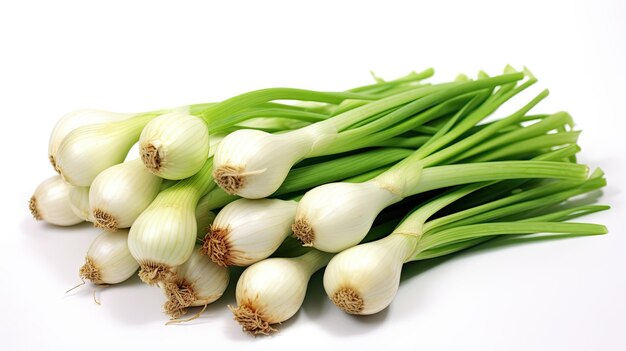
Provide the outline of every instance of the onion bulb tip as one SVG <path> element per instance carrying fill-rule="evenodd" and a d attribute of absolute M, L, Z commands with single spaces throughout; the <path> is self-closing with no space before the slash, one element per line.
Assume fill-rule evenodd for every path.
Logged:
<path fill-rule="evenodd" d="M 229 232 L 228 228 L 211 227 L 205 237 L 201 249 L 201 253 L 208 256 L 216 264 L 223 267 L 229 266 L 233 264 L 230 253 L 230 247 L 228 237 Z"/>
<path fill-rule="evenodd" d="M 265 319 L 262 314 L 258 312 L 255 308 L 244 304 L 236 307 L 228 306 L 231 311 L 234 315 L 234 320 L 238 322 L 242 326 L 242 330 L 254 335 L 268 335 L 273 332 L 277 332 L 277 329 L 273 328 Z"/>
<path fill-rule="evenodd" d="M 304 246 L 312 246 L 315 239 L 315 235 L 314 231 L 312 227 L 305 218 L 298 218 L 292 226 L 292 230 L 295 237 L 302 242 Z"/>
<path fill-rule="evenodd" d="M 213 172 L 213 177 L 217 185 L 230 195 L 236 194 L 244 185 L 244 179 L 243 168 L 239 166 L 223 165 L 216 168 Z"/>
<path fill-rule="evenodd" d="M 40 213 L 39 212 L 37 205 L 37 200 L 35 196 L 32 196 L 29 201 L 29 209 L 34 219 L 38 221 L 43 219 Z"/>
<path fill-rule="evenodd" d="M 58 172 L 55 156 L 54 158 L 54 155 L 49 155 L 49 160 L 54 170 Z"/>
<path fill-rule="evenodd" d="M 150 285 L 155 285 L 161 282 L 163 282 L 171 278 L 173 274 L 170 267 L 163 264 L 156 263 L 150 262 L 145 262 L 140 264 L 139 276 L 142 281 Z"/>
<path fill-rule="evenodd" d="M 110 214 L 100 209 L 93 209 L 94 226 L 102 229 L 108 231 L 116 231 L 118 228 L 118 221 Z"/>
<path fill-rule="evenodd" d="M 142 145 L 140 151 L 141 159 L 144 164 L 150 171 L 154 173 L 159 172 L 161 165 L 161 159 L 160 152 L 159 148 L 155 146 L 151 143 L 147 143 L 149 144 Z"/>
<path fill-rule="evenodd" d="M 97 266 L 94 261 L 91 257 L 87 256 L 84 265 L 80 268 L 79 272 L 79 276 L 83 279 L 90 280 L 94 284 L 102 284 L 102 275 L 100 270 Z"/>
<path fill-rule="evenodd" d="M 197 296 L 192 284 L 189 284 L 185 279 L 173 278 L 164 283 L 163 288 L 164 293 L 167 299 L 166 303 L 163 306 L 164 311 L 173 319 L 177 319 L 186 313 L 188 308 L 197 300 Z"/>
<path fill-rule="evenodd" d="M 349 287 L 345 287 L 338 290 L 333 294 L 331 299 L 333 303 L 345 312 L 351 314 L 360 314 L 364 307 L 363 299 L 356 291 Z"/>

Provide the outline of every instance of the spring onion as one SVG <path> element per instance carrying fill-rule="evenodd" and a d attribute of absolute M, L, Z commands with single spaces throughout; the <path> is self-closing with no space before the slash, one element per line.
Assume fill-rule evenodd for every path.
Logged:
<path fill-rule="evenodd" d="M 463 110 L 425 144 L 405 159 L 370 181 L 357 184 L 343 183 L 329 183 L 313 189 L 305 194 L 299 204 L 295 223 L 293 227 L 294 234 L 306 245 L 310 245 L 324 251 L 337 252 L 357 244 L 365 236 L 377 214 L 384 208 L 408 196 L 443 187 L 480 181 L 520 178 L 541 178 L 582 179 L 586 176 L 587 168 L 581 165 L 531 161 L 488 162 L 430 167 L 442 163 L 495 135 L 499 130 L 520 120 L 530 109 L 548 95 L 544 91 L 515 113 L 442 149 L 441 148 L 466 133 L 479 121 L 483 119 L 514 94 L 524 89 L 523 85 L 516 90 L 496 92 L 474 111 Z M 506 140 L 519 140 L 520 136 L 514 131 L 507 133 Z"/>
<path fill-rule="evenodd" d="M 378 100 L 301 129 L 280 134 L 271 134 L 253 130 L 241 130 L 231 133 L 219 144 L 214 156 L 215 160 L 213 175 L 217 184 L 227 192 L 248 198 L 260 198 L 268 196 L 275 192 L 282 183 L 293 165 L 304 158 L 351 150 L 366 146 L 359 143 L 369 136 L 381 132 L 395 123 L 401 125 L 404 120 L 420 112 L 459 96 L 519 80 L 525 76 L 521 73 L 513 73 L 491 78 L 487 78 L 474 81 L 452 83 L 448 85 L 421 87 Z M 346 133 L 348 141 L 343 141 L 341 132 L 388 110 L 394 111 Z M 406 128 L 392 128 L 394 133 L 386 133 L 385 138 L 394 137 L 417 126 L 411 125 Z M 428 115 L 428 119 L 441 116 Z M 425 119 L 417 124 L 429 121 Z"/>
<path fill-rule="evenodd" d="M 583 223 L 555 223 L 569 218 L 574 214 L 580 215 L 607 208 L 602 206 L 590 208 L 569 208 L 564 211 L 550 210 L 540 216 L 525 218 L 513 222 L 500 221 L 510 213 L 523 214 L 532 209 L 559 203 L 573 196 L 595 190 L 605 184 L 596 173 L 587 182 L 560 181 L 556 184 L 540 185 L 523 190 L 485 204 L 430 221 L 428 219 L 451 203 L 464 197 L 479 189 L 489 185 L 489 183 L 477 183 L 454 189 L 418 208 L 410 215 L 388 236 L 382 239 L 353 247 L 340 253 L 333 258 L 326 269 L 324 277 L 324 287 L 331 300 L 344 311 L 353 314 L 371 314 L 379 312 L 390 304 L 394 297 L 398 288 L 402 265 L 407 262 L 437 256 L 430 251 L 445 250 L 441 254 L 448 254 L 467 247 L 463 245 L 469 242 L 472 247 L 477 239 L 488 238 L 499 235 L 545 233 L 584 235 L 604 234 L 607 230 L 603 226 Z M 524 202 L 519 200 L 530 197 L 536 200 Z M 550 196 L 551 189 L 561 196 Z M 559 188 L 568 190 L 559 194 Z M 444 224 L 448 224 L 448 228 L 442 228 Z"/>

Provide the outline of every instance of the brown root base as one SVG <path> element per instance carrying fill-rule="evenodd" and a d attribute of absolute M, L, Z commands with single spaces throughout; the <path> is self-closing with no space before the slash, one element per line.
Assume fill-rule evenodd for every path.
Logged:
<path fill-rule="evenodd" d="M 29 200 L 29 209 L 31 213 L 31 214 L 35 220 L 41 220 L 43 219 L 41 215 L 38 210 L 37 205 L 37 200 L 35 196 L 32 196 Z"/>
<path fill-rule="evenodd" d="M 85 260 L 85 264 L 79 269 L 79 274 L 82 279 L 86 279 L 90 281 L 95 284 L 101 284 L 103 283 L 102 279 L 102 275 L 100 270 L 95 263 L 91 257 L 87 256 Z"/>
<path fill-rule="evenodd" d="M 364 307 L 364 302 L 360 295 L 351 288 L 343 288 L 336 291 L 333 295 L 331 299 L 335 305 L 347 313 L 352 314 L 359 314 L 363 311 Z"/>
<path fill-rule="evenodd" d="M 216 184 L 226 192 L 231 195 L 236 194 L 244 185 L 243 168 L 240 166 L 223 165 L 216 168 L 213 172 L 213 177 Z"/>
<path fill-rule="evenodd" d="M 315 234 L 313 229 L 306 219 L 302 218 L 298 218 L 292 226 L 292 230 L 295 237 L 302 242 L 304 246 L 312 246 L 315 239 Z"/>
<path fill-rule="evenodd" d="M 164 311 L 173 319 L 177 319 L 187 312 L 187 307 L 191 306 L 197 299 L 197 297 L 192 284 L 183 279 L 175 277 L 173 279 L 169 279 L 164 283 L 163 288 L 167 301 L 163 306 Z"/>
<path fill-rule="evenodd" d="M 201 249 L 201 253 L 209 256 L 212 261 L 218 265 L 225 267 L 233 264 L 230 253 L 231 251 L 228 239 L 229 229 L 227 228 L 223 228 L 211 227 L 203 240 L 203 243 Z"/>
<path fill-rule="evenodd" d="M 157 172 L 160 170 L 162 161 L 159 153 L 159 149 L 150 143 L 141 147 L 140 151 L 141 159 L 145 166 L 152 172 Z"/>
<path fill-rule="evenodd" d="M 242 330 L 254 335 L 268 335 L 273 332 L 277 332 L 277 329 L 273 328 L 270 323 L 266 321 L 262 314 L 258 313 L 257 310 L 247 305 L 240 305 L 242 306 L 235 307 L 229 306 L 229 308 L 234 315 L 234 320 L 238 322 L 242 326 Z"/>
<path fill-rule="evenodd" d="M 116 231 L 118 228 L 118 221 L 110 214 L 100 209 L 93 209 L 94 226 L 103 229 L 107 231 Z"/>
<path fill-rule="evenodd" d="M 53 155 L 49 155 L 49 160 L 51 164 L 55 170 L 55 171 L 59 172 L 57 170 L 57 166 L 55 158 Z"/>
<path fill-rule="evenodd" d="M 150 285 L 155 285 L 159 283 L 167 280 L 173 276 L 170 267 L 165 265 L 151 262 L 146 262 L 140 264 L 139 276 L 142 281 Z"/>

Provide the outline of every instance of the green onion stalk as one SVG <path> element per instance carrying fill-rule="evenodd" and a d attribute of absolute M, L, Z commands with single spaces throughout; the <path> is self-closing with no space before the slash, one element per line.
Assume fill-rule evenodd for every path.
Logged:
<path fill-rule="evenodd" d="M 472 108 L 486 97 L 485 93 L 498 86 L 506 86 L 523 79 L 525 74 L 518 72 L 492 77 L 483 77 L 475 81 L 459 81 L 435 85 L 421 86 L 380 99 L 352 109 L 303 128 L 283 133 L 271 134 L 262 131 L 245 129 L 236 131 L 226 136 L 218 146 L 214 156 L 215 160 L 213 176 L 218 185 L 229 193 L 252 199 L 267 197 L 275 192 L 284 181 L 290 169 L 297 163 L 307 158 L 327 155 L 364 148 L 410 131 L 426 123 L 455 112 L 465 106 L 468 100 L 473 102 Z"/>
<path fill-rule="evenodd" d="M 475 130 L 474 126 L 488 116 L 506 101 L 532 84 L 536 80 L 532 79 L 517 87 L 512 84 L 502 86 L 485 100 L 472 100 L 451 119 L 427 142 L 409 156 L 373 179 L 360 183 L 330 183 L 315 188 L 307 192 L 299 203 L 292 232 L 305 244 L 323 251 L 337 252 L 358 244 L 368 231 L 378 213 L 384 208 L 409 196 L 450 186 L 485 181 L 521 178 L 551 178 L 581 180 L 587 176 L 587 166 L 577 164 L 531 160 L 516 160 L 520 156 L 528 157 L 530 153 L 550 149 L 551 145 L 560 145 L 575 142 L 578 134 L 572 133 L 565 138 L 537 143 L 527 141 L 540 136 L 553 129 L 559 129 L 572 121 L 567 114 L 558 113 L 551 117 L 547 117 L 528 127 L 514 129 L 502 135 L 501 130 L 520 122 L 531 108 L 548 95 L 545 90 L 516 112 L 483 128 Z M 480 156 L 482 162 L 447 165 L 462 159 L 458 157 L 468 152 L 465 157 Z M 492 148 L 483 150 L 481 145 L 486 142 Z M 472 148 L 479 148 L 477 156 L 471 152 Z M 501 147 L 508 144 L 515 145 L 511 148 Z M 557 134 L 559 138 L 564 134 Z"/>
<path fill-rule="evenodd" d="M 499 236 L 536 234 L 541 233 L 559 237 L 605 234 L 608 230 L 602 225 L 583 223 L 562 223 L 562 221 L 610 208 L 602 205 L 562 206 L 563 202 L 573 197 L 599 189 L 606 184 L 601 172 L 597 171 L 588 179 L 582 182 L 562 180 L 546 184 L 538 183 L 521 191 L 514 186 L 507 196 L 461 211 L 438 217 L 438 213 L 448 205 L 469 196 L 480 189 L 488 190 L 494 183 L 477 183 L 455 188 L 419 207 L 409 215 L 386 238 L 353 247 L 338 254 L 330 261 L 324 275 L 324 287 L 329 297 L 336 305 L 347 313 L 364 315 L 377 313 L 385 308 L 392 302 L 399 285 L 401 269 L 404 263 L 447 255 L 472 247 Z"/>

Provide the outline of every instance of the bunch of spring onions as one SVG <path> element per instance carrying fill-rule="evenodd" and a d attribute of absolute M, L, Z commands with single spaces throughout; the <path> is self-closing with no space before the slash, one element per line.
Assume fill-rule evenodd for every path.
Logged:
<path fill-rule="evenodd" d="M 531 112 L 549 94 L 546 90 L 515 106 L 513 114 L 501 115 L 497 110 L 538 81 L 528 70 L 518 71 L 507 65 L 503 73 L 492 77 L 481 71 L 475 79 L 461 74 L 453 82 L 425 83 L 434 74 L 432 69 L 343 91 L 327 92 L 288 88 L 254 90 L 222 101 L 130 114 L 80 109 L 61 118 L 52 131 L 47 156 L 57 174 L 40 183 L 28 204 L 34 219 L 66 227 L 86 221 L 103 230 L 87 249 L 84 265 L 78 269 L 79 277 L 96 285 L 120 284 L 137 272 L 143 282 L 160 288 L 164 295 L 163 311 L 176 323 L 193 307 L 205 307 L 220 298 L 228 286 L 232 266 L 246 267 L 236 283 L 236 306 L 228 306 L 243 329 L 252 334 L 268 334 L 276 330 L 276 325 L 292 317 L 302 305 L 310 276 L 324 267 L 324 288 L 333 304 L 349 314 L 374 314 L 388 307 L 395 297 L 404 263 L 452 254 L 504 236 L 581 236 L 607 233 L 602 225 L 574 222 L 569 220 L 609 208 L 594 204 L 591 195 L 607 184 L 602 171 L 576 162 L 578 135 L 572 118 L 566 111 L 546 114 Z M 128 155 L 136 143 L 140 153 Z"/>

